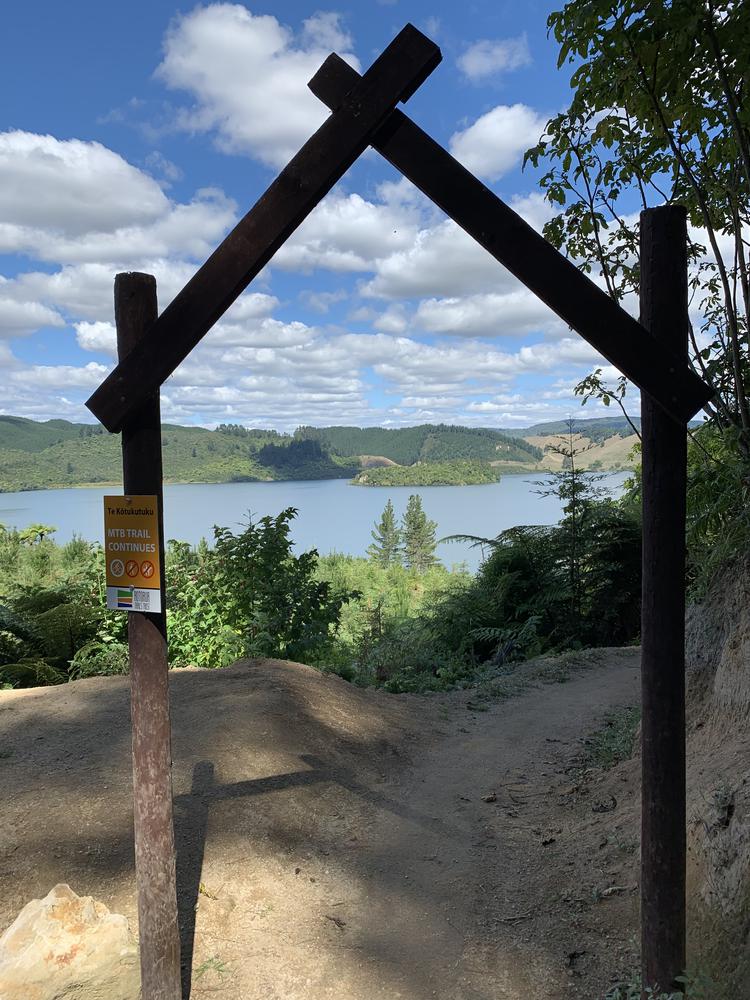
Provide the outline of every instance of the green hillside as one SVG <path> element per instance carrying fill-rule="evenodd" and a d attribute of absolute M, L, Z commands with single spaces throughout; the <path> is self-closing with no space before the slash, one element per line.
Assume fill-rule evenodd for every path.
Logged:
<path fill-rule="evenodd" d="M 542 458 L 541 450 L 521 439 L 496 430 L 471 428 L 452 425 L 425 425 L 395 429 L 337 426 L 322 428 L 302 427 L 296 432 L 297 436 L 318 440 L 331 454 L 346 457 L 363 455 L 382 456 L 406 466 L 421 462 L 441 462 L 458 460 L 505 461 L 534 464 Z"/>
<path fill-rule="evenodd" d="M 334 459 L 319 448 L 298 448 L 291 436 L 263 430 L 257 431 L 226 424 L 214 431 L 165 424 L 162 429 L 162 446 L 165 480 L 169 482 L 219 482 L 297 479 L 349 478 L 359 470 L 358 464 Z M 4 492 L 121 482 L 121 456 L 119 435 L 111 435 L 98 425 L 77 425 L 62 421 L 54 421 L 53 443 L 45 444 L 50 435 L 50 424 L 23 420 L 18 425 L 6 418 L 0 422 L 0 491 Z"/>
<path fill-rule="evenodd" d="M 633 434 L 632 428 L 624 416 L 614 416 L 601 418 L 562 420 L 539 423 L 523 429 L 515 429 L 513 433 L 524 438 L 567 434 L 570 428 L 574 434 L 579 434 L 586 437 L 591 441 L 599 443 L 614 436 L 627 437 Z M 633 423 L 640 431 L 640 417 L 633 417 Z"/>
<path fill-rule="evenodd" d="M 221 425 L 214 430 L 166 424 L 161 428 L 165 480 L 169 482 L 215 482 L 354 478 L 364 465 L 396 463 L 395 472 L 368 473 L 367 484 L 410 485 L 489 481 L 498 474 L 487 469 L 487 462 L 504 472 L 540 470 L 550 466 L 550 457 L 543 450 L 557 434 L 568 432 L 567 421 L 540 424 L 511 434 L 496 430 L 432 424 L 394 429 L 335 426 L 322 428 L 300 427 L 292 435 L 233 424 Z M 40 422 L 12 416 L 0 416 L 0 488 L 2 492 L 121 482 L 120 438 L 98 425 L 55 420 Z M 624 451 L 613 465 L 607 454 L 587 456 L 602 468 L 618 467 L 626 461 L 628 426 L 623 417 L 573 421 L 573 430 L 596 444 L 623 439 Z"/>
<path fill-rule="evenodd" d="M 104 433 L 104 429 L 96 425 L 72 423 L 64 420 L 52 420 L 44 422 L 38 422 L 24 418 L 5 415 L 0 415 L 0 449 L 18 450 L 25 452 L 39 452 L 55 444 L 68 440 L 78 439 L 95 433 L 99 434 Z"/>
<path fill-rule="evenodd" d="M 446 462 L 424 462 L 409 466 L 392 465 L 365 469 L 352 480 L 353 485 L 372 486 L 415 486 L 474 485 L 496 483 L 500 477 L 499 471 L 487 462 L 460 459 Z"/>

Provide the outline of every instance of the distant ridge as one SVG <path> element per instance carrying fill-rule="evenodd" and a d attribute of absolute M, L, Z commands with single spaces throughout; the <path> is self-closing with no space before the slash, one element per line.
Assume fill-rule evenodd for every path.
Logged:
<path fill-rule="evenodd" d="M 567 432 L 568 421 L 553 421 L 521 429 L 505 430 L 444 424 L 424 424 L 400 428 L 338 426 L 322 427 L 301 426 L 292 434 L 266 429 L 255 429 L 236 424 L 222 424 L 213 430 L 164 423 L 162 437 L 165 478 L 168 482 L 222 482 L 351 478 L 374 461 L 403 467 L 469 462 L 491 464 L 499 474 L 555 469 L 555 462 L 546 448 L 555 436 Z M 11 415 L 0 415 L 0 492 L 120 483 L 121 475 L 119 436 L 108 433 L 101 425 L 56 419 L 42 422 Z M 590 456 L 599 468 L 627 468 L 631 430 L 623 417 L 573 420 L 573 430 L 601 447 L 611 439 L 624 443 Z"/>
<path fill-rule="evenodd" d="M 624 416 L 582 419 L 576 418 L 538 423 L 525 428 L 503 431 L 523 437 L 542 436 L 567 434 L 570 427 L 575 434 L 580 434 L 593 441 L 600 442 L 614 436 L 627 437 L 633 434 L 632 428 Z M 640 432 L 641 422 L 640 417 L 631 417 L 632 422 Z"/>

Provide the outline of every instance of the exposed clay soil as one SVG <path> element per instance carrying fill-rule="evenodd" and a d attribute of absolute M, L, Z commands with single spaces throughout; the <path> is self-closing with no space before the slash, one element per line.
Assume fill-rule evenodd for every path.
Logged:
<path fill-rule="evenodd" d="M 278 661 L 243 661 L 223 671 L 177 671 L 170 674 L 180 907 L 191 994 L 238 1000 L 431 1000 L 552 1000 L 601 997 L 610 984 L 637 964 L 636 797 L 634 764 L 606 773 L 580 773 L 581 740 L 600 725 L 607 710 L 638 702 L 638 650 L 602 650 L 566 683 L 543 686 L 478 712 L 465 691 L 439 696 L 396 696 L 362 690 L 307 667 Z M 64 687 L 0 693 L 0 775 L 3 805 L 0 820 L 0 930 L 8 925 L 26 902 L 64 881 L 80 894 L 91 894 L 136 923 L 130 775 L 128 680 L 111 678 L 75 682 Z"/>

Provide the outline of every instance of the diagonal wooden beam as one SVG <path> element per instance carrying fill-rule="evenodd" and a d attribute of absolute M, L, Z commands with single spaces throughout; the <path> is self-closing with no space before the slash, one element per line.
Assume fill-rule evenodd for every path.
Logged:
<path fill-rule="evenodd" d="M 675 420 L 685 423 L 714 395 L 684 361 L 674 356 L 620 306 L 403 113 L 395 109 L 370 141 L 373 147 L 609 361 L 660 404 Z M 309 84 L 311 91 L 334 111 L 359 81 L 359 74 L 335 54 L 329 57 Z M 682 315 L 675 315 L 674 323 L 682 322 Z"/>
<path fill-rule="evenodd" d="M 359 76 L 335 112 L 304 145 L 252 208 L 154 323 L 147 335 L 102 383 L 85 404 L 110 432 L 120 431 L 127 416 L 166 380 L 279 248 L 366 148 L 372 135 L 398 101 L 406 101 L 441 61 L 440 48 L 411 25 L 406 25 L 363 76 Z"/>

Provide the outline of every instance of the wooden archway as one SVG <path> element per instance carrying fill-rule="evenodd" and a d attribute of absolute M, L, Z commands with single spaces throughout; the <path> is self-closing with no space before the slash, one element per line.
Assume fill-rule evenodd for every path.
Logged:
<path fill-rule="evenodd" d="M 670 988 L 685 966 L 685 894 L 684 549 L 687 422 L 713 395 L 687 364 L 687 276 L 685 211 L 670 205 L 641 214 L 641 325 L 395 106 L 410 97 L 442 60 L 438 46 L 408 24 L 361 77 L 337 55 L 329 56 L 308 86 L 333 112 L 159 317 L 154 279 L 147 275 L 118 275 L 115 287 L 119 363 L 86 403 L 107 430 L 123 432 L 123 473 L 125 494 L 162 493 L 159 388 L 369 144 L 374 147 L 643 392 L 643 599 L 642 603 L 643 783 L 641 913 L 644 984 Z M 180 996 L 179 936 L 177 927 L 165 615 L 129 614 L 133 735 L 136 863 L 144 1000 L 177 1000 Z"/>

